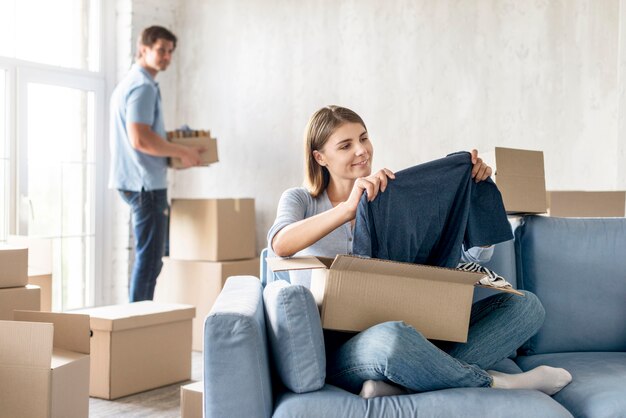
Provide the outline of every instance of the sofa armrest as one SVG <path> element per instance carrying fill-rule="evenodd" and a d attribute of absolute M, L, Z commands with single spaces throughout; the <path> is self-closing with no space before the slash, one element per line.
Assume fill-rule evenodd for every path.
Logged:
<path fill-rule="evenodd" d="M 203 405 L 205 417 L 270 417 L 272 412 L 272 401 L 271 382 L 261 282 L 257 278 L 250 276 L 233 276 L 227 280 L 211 311 L 205 320 L 204 329 L 204 397 Z"/>

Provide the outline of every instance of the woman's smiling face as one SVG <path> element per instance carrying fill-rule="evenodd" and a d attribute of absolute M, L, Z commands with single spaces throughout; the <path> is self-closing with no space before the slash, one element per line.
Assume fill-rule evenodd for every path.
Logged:
<path fill-rule="evenodd" d="M 373 147 L 369 139 L 367 131 L 361 124 L 349 122 L 339 126 L 331 135 L 321 151 L 314 151 L 315 160 L 321 165 L 326 167 L 332 177 L 337 177 L 347 179 L 355 179 L 361 177 L 365 177 L 371 175 L 371 166 L 373 154 Z"/>

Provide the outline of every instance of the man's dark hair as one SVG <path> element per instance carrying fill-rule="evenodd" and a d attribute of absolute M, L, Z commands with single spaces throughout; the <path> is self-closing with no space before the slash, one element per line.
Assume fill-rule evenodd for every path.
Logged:
<path fill-rule="evenodd" d="M 167 29 L 161 26 L 151 26 L 144 29 L 139 36 L 137 44 L 137 58 L 141 58 L 141 50 L 140 46 L 144 46 L 151 47 L 156 43 L 158 39 L 163 39 L 169 41 L 173 43 L 174 48 L 176 48 L 177 41 L 177 37 L 173 33 Z"/>

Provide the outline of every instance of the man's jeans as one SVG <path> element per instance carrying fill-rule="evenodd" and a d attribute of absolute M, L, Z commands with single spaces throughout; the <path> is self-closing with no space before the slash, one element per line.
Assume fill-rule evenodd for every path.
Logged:
<path fill-rule="evenodd" d="M 389 381 L 415 392 L 419 392 L 460 387 L 489 387 L 493 380 L 485 370 L 507 357 L 538 331 L 544 321 L 545 311 L 537 297 L 528 291 L 524 297 L 503 292 L 473 304 L 467 343 L 445 343 L 434 345 L 412 327 L 402 322 L 388 322 L 376 325 L 358 334 L 345 343 L 329 358 L 327 375 L 329 382 L 357 394 L 367 379 Z"/>
<path fill-rule="evenodd" d="M 124 201 L 132 208 L 132 222 L 135 239 L 135 260 L 131 276 L 129 296 L 130 302 L 146 300 L 152 300 L 157 279 L 162 267 L 162 258 L 165 254 L 166 250 L 167 233 L 169 216 L 169 209 L 167 201 L 167 189 L 137 192 L 120 190 L 119 192 Z"/>

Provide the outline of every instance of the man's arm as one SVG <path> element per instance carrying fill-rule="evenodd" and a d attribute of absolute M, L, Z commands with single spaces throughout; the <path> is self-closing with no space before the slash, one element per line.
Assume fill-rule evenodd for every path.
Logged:
<path fill-rule="evenodd" d="M 164 157 L 176 157 L 181 159 L 185 167 L 189 167 L 197 165 L 201 163 L 200 154 L 205 149 L 200 147 L 175 144 L 165 140 L 154 132 L 149 125 L 141 123 L 134 123 L 132 122 L 128 124 L 128 131 L 129 139 L 133 148 L 139 151 L 153 156 Z"/>

